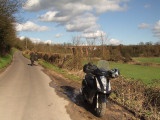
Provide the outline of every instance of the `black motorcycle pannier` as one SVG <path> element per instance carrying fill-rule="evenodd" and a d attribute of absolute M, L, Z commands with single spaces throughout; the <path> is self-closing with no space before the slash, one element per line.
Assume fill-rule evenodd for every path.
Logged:
<path fill-rule="evenodd" d="M 88 73 L 95 73 L 93 72 L 99 68 L 95 65 L 91 63 L 87 63 L 89 64 L 85 64 L 83 67 L 83 72 Z"/>

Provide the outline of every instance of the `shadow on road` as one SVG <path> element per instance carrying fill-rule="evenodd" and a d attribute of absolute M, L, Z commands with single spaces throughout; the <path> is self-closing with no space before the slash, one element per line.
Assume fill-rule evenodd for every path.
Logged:
<path fill-rule="evenodd" d="M 32 64 L 28 64 L 26 65 L 33 66 L 39 66 L 35 64 L 31 65 Z"/>
<path fill-rule="evenodd" d="M 93 114 L 95 114 L 94 111 L 93 107 L 85 101 L 84 101 L 82 97 L 79 93 L 79 91 L 77 91 L 74 87 L 68 86 L 61 86 L 60 88 L 64 89 L 63 90 L 63 94 L 65 94 L 69 99 L 70 100 L 77 105 L 84 108 L 88 111 L 89 111 Z"/>

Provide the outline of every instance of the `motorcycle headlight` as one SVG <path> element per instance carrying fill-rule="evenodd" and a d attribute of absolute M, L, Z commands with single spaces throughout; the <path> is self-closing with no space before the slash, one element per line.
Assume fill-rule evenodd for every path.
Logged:
<path fill-rule="evenodd" d="M 107 81 L 105 76 L 101 76 L 101 80 L 105 90 L 106 90 L 107 82 Z"/>
<path fill-rule="evenodd" d="M 97 87 L 100 91 L 101 89 L 101 88 L 99 83 L 96 77 L 96 81 Z"/>

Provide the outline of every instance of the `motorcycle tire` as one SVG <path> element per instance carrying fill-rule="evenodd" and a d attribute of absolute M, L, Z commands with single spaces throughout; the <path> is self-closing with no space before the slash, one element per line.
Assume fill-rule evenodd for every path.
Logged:
<path fill-rule="evenodd" d="M 97 116 L 100 117 L 101 117 L 105 114 L 106 110 L 106 102 L 104 102 L 100 99 L 102 98 L 99 98 L 98 103 L 98 109 L 96 105 L 95 104 L 96 108 L 95 111 Z M 97 99 L 96 102 L 94 103 L 97 103 Z"/>

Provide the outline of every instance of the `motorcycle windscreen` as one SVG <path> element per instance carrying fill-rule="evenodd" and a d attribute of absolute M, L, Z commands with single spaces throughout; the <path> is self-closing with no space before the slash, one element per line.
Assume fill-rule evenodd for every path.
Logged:
<path fill-rule="evenodd" d="M 109 62 L 105 60 L 99 60 L 97 66 L 97 67 L 101 69 L 105 69 L 107 72 L 109 69 Z"/>

